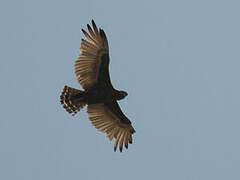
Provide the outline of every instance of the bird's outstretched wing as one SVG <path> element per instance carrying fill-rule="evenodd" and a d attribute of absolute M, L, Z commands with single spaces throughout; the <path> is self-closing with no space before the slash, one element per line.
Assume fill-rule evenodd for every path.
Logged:
<path fill-rule="evenodd" d="M 131 124 L 130 120 L 124 115 L 116 101 L 114 101 L 110 103 L 98 104 L 94 104 L 88 105 L 87 111 L 90 120 L 93 125 L 94 126 L 100 131 L 106 134 L 106 135 L 111 141 L 114 137 L 115 141 L 114 146 L 114 150 L 115 152 L 119 143 L 119 149 L 122 153 L 123 143 L 127 149 L 128 147 L 128 143 L 132 144 L 132 135 L 135 131 Z"/>
<path fill-rule="evenodd" d="M 107 38 L 103 30 L 99 28 L 99 30 L 93 20 L 92 19 L 92 24 L 93 30 L 88 23 L 87 27 L 89 32 L 89 33 L 82 29 L 83 32 L 87 40 L 82 39 L 81 45 L 80 48 L 81 53 L 78 58 L 75 62 L 75 73 L 77 77 L 77 79 L 80 84 L 85 90 L 90 88 L 91 87 L 96 83 L 100 81 L 100 82 L 107 83 L 111 84 L 110 80 L 108 67 L 109 63 L 109 50 Z"/>

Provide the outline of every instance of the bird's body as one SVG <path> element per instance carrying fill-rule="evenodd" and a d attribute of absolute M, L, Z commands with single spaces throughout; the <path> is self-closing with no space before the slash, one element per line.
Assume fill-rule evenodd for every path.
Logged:
<path fill-rule="evenodd" d="M 82 101 L 86 103 L 87 104 L 107 103 L 110 102 L 120 100 L 124 98 L 125 97 L 125 93 L 121 91 L 115 90 L 113 87 L 109 86 L 110 87 L 97 85 L 84 92 L 84 94 L 80 93 L 79 93 L 72 97 L 73 101 L 73 102 L 77 102 Z"/>
<path fill-rule="evenodd" d="M 83 86 L 84 91 L 65 86 L 61 95 L 60 98 L 61 103 L 68 112 L 74 115 L 86 105 L 88 105 L 87 111 L 91 122 L 98 130 L 106 134 L 110 140 L 115 139 L 114 150 L 116 150 L 118 143 L 120 151 L 122 151 L 123 142 L 126 148 L 128 147 L 128 143 L 132 143 L 132 135 L 135 131 L 131 124 L 130 120 L 125 116 L 118 105 L 117 101 L 123 99 L 127 94 L 126 92 L 117 90 L 112 86 L 109 74 L 109 52 L 107 39 L 103 30 L 96 27 L 94 21 L 92 21 L 93 31 L 88 24 L 89 35 L 86 31 L 82 30 L 88 41 L 82 39 L 81 48 L 80 46 L 81 54 L 75 62 L 75 73 L 79 83 Z"/>

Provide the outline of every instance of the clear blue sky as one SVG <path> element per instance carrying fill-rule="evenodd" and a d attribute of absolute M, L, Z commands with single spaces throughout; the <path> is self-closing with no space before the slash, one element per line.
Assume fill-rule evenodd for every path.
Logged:
<path fill-rule="evenodd" d="M 233 180 L 240 179 L 240 85 L 239 80 L 240 70 L 240 1 L 228 0 L 210 0 L 192 1 L 188 0 L 136 1 L 85 0 L 51 1 L 46 0 L 36 1 L 31 0 L 15 1 L 3 0 L 0 4 L 0 50 L 0 79 L 1 83 L 0 106 L 0 180 L 102 180 L 109 179 L 120 180 L 124 179 L 139 180 L 153 179 L 174 180 Z M 127 90 L 129 96 L 119 103 L 124 112 L 131 120 L 137 132 L 133 137 L 133 144 L 122 153 L 113 152 L 113 145 L 89 123 L 85 109 L 73 118 L 59 104 L 59 96 L 64 85 L 80 88 L 75 77 L 73 65 L 79 52 L 80 40 L 84 35 L 80 32 L 92 18 L 97 24 L 105 30 L 110 44 L 110 70 L 112 82 L 117 89 Z"/>

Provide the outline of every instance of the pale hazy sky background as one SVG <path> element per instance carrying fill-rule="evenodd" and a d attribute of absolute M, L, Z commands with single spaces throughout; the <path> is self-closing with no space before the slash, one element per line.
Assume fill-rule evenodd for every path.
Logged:
<path fill-rule="evenodd" d="M 174 180 L 233 180 L 240 179 L 240 85 L 239 81 L 240 73 L 240 1 L 228 0 L 203 0 L 199 1 L 183 0 L 134 1 L 86 0 L 53 1 L 47 0 L 36 1 L 32 0 L 12 1 L 2 0 L 0 4 L 0 50 L 0 79 L 1 83 L 0 106 L 0 180 L 113 180 L 134 179 L 142 180 L 151 179 Z M 113 84 L 118 89 L 126 90 L 130 95 L 119 103 L 124 112 L 131 120 L 137 132 L 133 137 L 133 144 L 122 153 L 113 152 L 113 144 L 91 125 L 84 110 L 74 117 L 70 115 L 60 106 L 59 96 L 65 84 L 76 88 L 80 88 L 75 77 L 73 65 L 79 52 L 80 40 L 84 35 L 79 30 L 95 19 L 96 24 L 105 30 L 110 44 L 110 71 Z"/>

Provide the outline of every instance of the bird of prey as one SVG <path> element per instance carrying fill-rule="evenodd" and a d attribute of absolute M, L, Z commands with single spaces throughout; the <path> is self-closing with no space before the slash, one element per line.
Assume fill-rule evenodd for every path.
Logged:
<path fill-rule="evenodd" d="M 94 127 L 106 135 L 110 140 L 115 139 L 114 148 L 115 152 L 118 146 L 121 153 L 124 145 L 128 149 L 128 143 L 132 144 L 132 135 L 135 131 L 131 124 L 131 122 L 122 112 L 117 101 L 122 99 L 128 96 L 126 92 L 114 89 L 110 79 L 109 70 L 109 50 L 108 41 L 104 31 L 96 26 L 95 22 L 92 19 L 92 27 L 87 23 L 88 33 L 83 28 L 82 31 L 87 40 L 82 39 L 80 50 L 81 52 L 74 64 L 75 73 L 78 81 L 84 90 L 75 89 L 71 87 L 65 86 L 60 97 L 60 101 L 63 106 L 70 114 L 74 115 L 86 105 L 87 105 L 87 112 L 90 121 Z"/>

